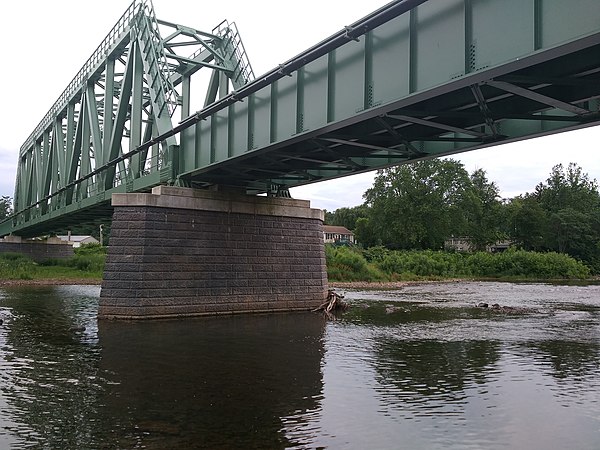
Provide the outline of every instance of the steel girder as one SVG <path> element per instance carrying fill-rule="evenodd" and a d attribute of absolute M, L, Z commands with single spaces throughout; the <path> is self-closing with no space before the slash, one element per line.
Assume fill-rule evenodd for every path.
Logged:
<path fill-rule="evenodd" d="M 189 115 L 191 76 L 201 69 L 212 70 L 214 79 L 206 95 L 206 102 L 211 103 L 230 92 L 230 85 L 235 89 L 247 83 L 253 75 L 235 25 L 223 22 L 210 33 L 156 19 L 150 0 L 134 0 L 126 11 L 20 149 L 14 200 L 16 215 L 0 226 L 3 235 L 10 229 L 24 235 L 36 234 L 109 214 L 111 209 L 107 205 L 113 192 L 144 190 L 173 178 L 173 160 L 176 156 L 177 136 L 173 132 L 173 120 L 176 114 L 183 119 Z M 172 134 L 128 158 L 122 157 L 155 137 L 167 133 Z"/>
<path fill-rule="evenodd" d="M 143 136 L 143 143 L 132 151 L 141 162 L 146 151 L 178 134 L 180 147 L 170 153 L 168 170 L 155 171 L 136 179 L 137 168 L 130 177 L 133 158 L 127 154 L 112 161 L 110 166 L 134 180 L 125 187 L 131 190 L 144 190 L 153 183 L 170 182 L 199 188 L 217 184 L 237 186 L 251 193 L 272 192 L 272 186 L 284 188 L 410 162 L 593 125 L 599 123 L 600 71 L 600 4 L 595 0 L 554 1 L 550 0 L 398 0 L 376 11 L 264 75 L 217 100 L 220 74 L 214 76 L 207 94 L 207 106 L 182 121 L 169 132 L 161 134 L 154 127 Z M 26 185 L 35 183 L 46 188 L 52 168 L 25 160 L 18 175 L 21 197 L 36 202 Z M 49 164 L 53 139 L 48 125 L 31 144 L 29 152 Z M 62 209 L 65 223 L 86 207 L 93 211 L 94 202 L 68 205 Z M 186 91 L 186 68 L 181 68 L 166 79 Z M 204 51 L 203 65 L 210 67 L 216 64 L 210 51 Z M 87 180 L 80 177 L 76 192 L 88 192 Z M 168 63 L 187 64 L 186 58 L 168 57 Z M 82 137 L 93 139 L 93 130 L 82 129 Z M 81 158 L 80 170 L 87 171 L 87 159 Z M 231 74 L 232 66 L 227 66 L 220 73 Z M 44 216 L 51 219 L 51 207 Z"/>
<path fill-rule="evenodd" d="M 201 187 L 213 184 L 230 184 L 244 187 L 250 192 L 266 192 L 271 185 L 291 187 L 395 165 L 598 124 L 600 88 L 600 3 L 593 0 L 562 2 L 547 0 L 447 0 L 427 2 L 370 30 L 357 41 L 350 35 L 345 44 L 303 64 L 266 86 L 252 90 L 253 83 L 243 89 L 249 93 L 243 102 L 233 102 L 209 114 L 198 113 L 196 125 L 182 131 L 179 177 L 189 185 Z M 304 54 L 294 60 L 305 60 Z"/>

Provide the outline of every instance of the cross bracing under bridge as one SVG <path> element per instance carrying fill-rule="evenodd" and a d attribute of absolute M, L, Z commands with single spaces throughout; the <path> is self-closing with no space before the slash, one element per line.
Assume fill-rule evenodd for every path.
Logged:
<path fill-rule="evenodd" d="M 404 163 L 597 124 L 600 87 L 600 4 L 594 0 L 554 1 L 403 0 L 390 3 L 253 81 L 245 53 L 234 27 L 225 24 L 210 34 L 155 19 L 150 2 L 135 1 L 21 149 L 15 197 L 16 215 L 0 226 L 0 234 L 36 235 L 110 213 L 110 195 L 114 192 L 146 191 L 162 183 L 202 188 L 217 185 L 232 185 L 251 193 L 272 192 L 290 187 Z M 189 115 L 190 76 L 201 68 L 213 71 L 204 109 Z"/>

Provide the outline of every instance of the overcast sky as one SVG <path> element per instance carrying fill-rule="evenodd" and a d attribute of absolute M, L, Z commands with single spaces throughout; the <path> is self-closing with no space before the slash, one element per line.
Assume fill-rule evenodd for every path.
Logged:
<path fill-rule="evenodd" d="M 130 3 L 122 0 L 104 0 L 100 2 L 85 0 L 33 0 L 3 4 L 0 25 L 0 196 L 13 196 L 18 149 Z M 158 18 L 209 31 L 224 19 L 236 22 L 256 76 L 264 73 L 382 5 L 386 1 L 325 0 L 305 0 L 301 2 L 231 0 L 220 2 L 207 2 L 183 0 L 154 0 L 154 7 Z M 536 184 L 546 179 L 554 164 L 576 162 L 593 178 L 600 179 L 600 126 L 456 155 L 470 172 L 480 167 L 487 171 L 489 179 L 497 183 L 503 197 L 510 197 L 533 190 Z M 374 174 L 369 173 L 293 189 L 292 197 L 310 199 L 313 207 L 331 210 L 344 206 L 354 206 L 362 203 L 362 193 L 371 186 Z"/>

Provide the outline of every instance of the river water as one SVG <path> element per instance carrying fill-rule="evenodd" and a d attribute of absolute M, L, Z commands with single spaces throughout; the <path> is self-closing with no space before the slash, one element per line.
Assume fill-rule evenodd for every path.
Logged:
<path fill-rule="evenodd" d="M 99 288 L 92 286 L 21 287 L 0 289 L 0 443 L 0 448 L 102 449 L 107 448 L 312 449 L 600 449 L 600 285 L 564 285 L 463 282 L 415 285 L 392 291 L 345 291 L 351 310 L 329 323 L 316 313 L 235 316 L 147 322 L 96 322 Z M 501 310 L 476 307 L 477 302 L 500 303 Z"/>

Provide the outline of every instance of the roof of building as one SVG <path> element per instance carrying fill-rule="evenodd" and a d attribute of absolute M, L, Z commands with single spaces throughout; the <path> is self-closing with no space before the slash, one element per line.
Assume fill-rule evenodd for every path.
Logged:
<path fill-rule="evenodd" d="M 327 233 L 344 234 L 350 235 L 353 234 L 352 232 L 345 227 L 341 226 L 337 226 L 323 225 L 323 231 Z"/>
<path fill-rule="evenodd" d="M 71 234 L 70 239 L 68 235 L 59 235 L 57 237 L 64 241 L 73 242 L 82 242 L 88 240 L 92 241 L 93 242 L 98 242 L 93 236 L 87 235 L 72 235 Z"/>

